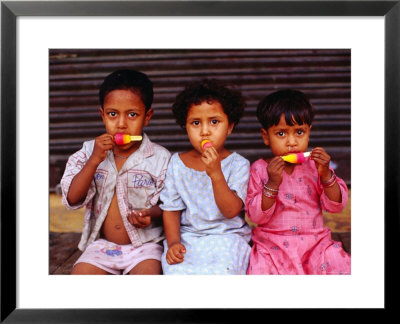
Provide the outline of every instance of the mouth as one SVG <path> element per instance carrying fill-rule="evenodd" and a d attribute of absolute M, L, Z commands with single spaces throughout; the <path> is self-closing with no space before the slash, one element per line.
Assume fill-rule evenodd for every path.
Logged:
<path fill-rule="evenodd" d="M 286 155 L 293 154 L 302 153 L 302 152 L 297 150 L 295 151 L 290 151 L 285 154 Z"/>

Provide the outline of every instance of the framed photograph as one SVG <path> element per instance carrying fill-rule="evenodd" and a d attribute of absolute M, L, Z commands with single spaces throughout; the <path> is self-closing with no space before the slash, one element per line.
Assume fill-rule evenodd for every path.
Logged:
<path fill-rule="evenodd" d="M 82 322 L 93 321 L 112 322 L 177 321 L 227 321 L 241 313 L 251 317 L 251 311 L 259 312 L 272 308 L 353 308 L 393 309 L 394 301 L 391 297 L 399 281 L 393 272 L 397 243 L 392 240 L 399 235 L 399 166 L 399 153 L 400 31 L 400 1 L 131 1 L 115 2 L 47 1 L 4 1 L 1 5 L 1 258 L 1 322 Z M 100 279 L 89 276 L 50 276 L 48 272 L 49 104 L 49 50 L 59 48 L 202 49 L 293 49 L 338 48 L 351 49 L 352 271 L 351 276 L 235 276 L 228 278 L 217 276 L 177 276 L 173 278 L 145 276 L 139 280 L 110 276 Z"/>

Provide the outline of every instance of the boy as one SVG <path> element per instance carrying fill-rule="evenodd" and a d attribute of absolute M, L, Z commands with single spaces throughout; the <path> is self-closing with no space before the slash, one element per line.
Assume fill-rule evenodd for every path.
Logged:
<path fill-rule="evenodd" d="M 99 91 L 100 106 L 99 110 L 107 132 L 99 136 L 94 140 L 84 142 L 83 147 L 69 158 L 61 183 L 64 205 L 70 209 L 77 209 L 86 206 L 84 225 L 81 240 L 78 247 L 84 252 L 74 265 L 72 274 L 145 274 L 161 274 L 160 260 L 163 247 L 158 243 L 163 239 L 161 222 L 156 219 L 161 220 L 161 211 L 158 206 L 159 195 L 164 185 L 165 174 L 171 154 L 164 148 L 150 141 L 142 128 L 148 124 L 152 116 L 153 85 L 144 73 L 130 70 L 120 70 L 112 73 L 106 77 Z M 118 133 L 133 135 L 142 135 L 142 140 L 120 145 L 116 145 L 114 136 Z"/>

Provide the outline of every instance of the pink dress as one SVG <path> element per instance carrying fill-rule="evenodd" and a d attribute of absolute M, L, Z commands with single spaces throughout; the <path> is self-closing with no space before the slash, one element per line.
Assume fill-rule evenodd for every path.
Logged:
<path fill-rule="evenodd" d="M 268 181 L 267 162 L 259 158 L 251 167 L 246 202 L 246 211 L 250 220 L 259 225 L 252 230 L 253 245 L 247 274 L 351 274 L 351 256 L 343 250 L 340 242 L 336 242 L 331 239 L 331 231 L 323 225 L 323 219 L 322 210 L 334 213 L 340 212 L 346 204 L 348 199 L 348 188 L 342 179 L 337 178 L 342 196 L 342 202 L 338 203 L 330 200 L 326 195 L 320 181 L 314 161 L 308 160 L 302 164 L 296 165 L 291 175 L 283 171 L 283 178 L 276 201 L 270 209 L 262 211 L 261 206 L 263 186 Z"/>

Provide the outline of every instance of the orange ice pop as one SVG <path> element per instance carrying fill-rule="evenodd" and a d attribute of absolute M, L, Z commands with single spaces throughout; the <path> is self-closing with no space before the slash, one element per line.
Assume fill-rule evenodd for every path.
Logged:
<path fill-rule="evenodd" d="M 306 152 L 302 153 L 294 153 L 283 156 L 280 157 L 285 161 L 290 163 L 294 163 L 298 164 L 299 163 L 303 163 L 306 159 L 312 153 L 310 152 Z"/>
<path fill-rule="evenodd" d="M 208 140 L 204 140 L 201 142 L 201 146 L 203 150 L 207 148 L 207 147 L 211 147 L 213 146 L 211 142 Z"/>
<path fill-rule="evenodd" d="M 140 141 L 142 140 L 142 136 L 139 135 L 135 136 L 127 134 L 125 134 L 117 133 L 114 137 L 114 139 L 117 145 L 122 145 L 130 143 L 132 141 Z"/>

